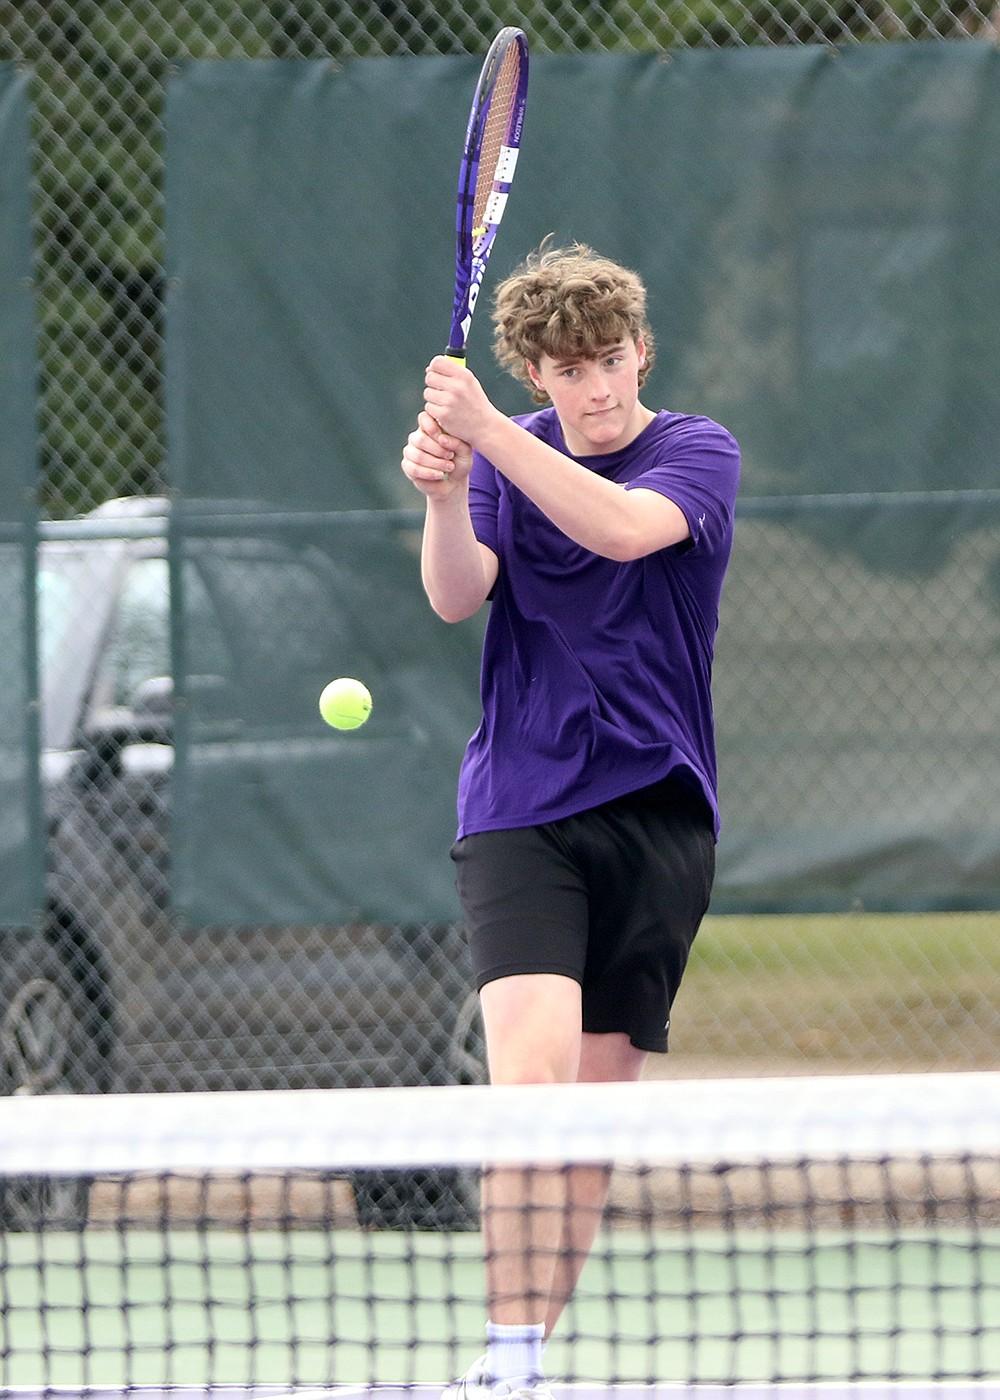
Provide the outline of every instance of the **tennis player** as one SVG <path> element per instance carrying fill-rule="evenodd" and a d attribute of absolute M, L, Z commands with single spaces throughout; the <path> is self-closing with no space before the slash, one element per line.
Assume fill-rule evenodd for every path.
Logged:
<path fill-rule="evenodd" d="M 639 396 L 655 358 L 643 283 L 634 273 L 582 246 L 543 247 L 496 290 L 494 314 L 496 356 L 544 407 L 510 418 L 494 406 L 472 371 L 457 360 L 436 356 L 425 373 L 424 406 L 403 450 L 402 471 L 426 498 L 421 577 L 432 607 L 446 621 L 464 620 L 490 601 L 482 668 L 483 719 L 467 748 L 459 779 L 457 840 L 452 850 L 485 1026 L 490 1077 L 495 1084 L 636 1080 L 649 1052 L 666 1052 L 671 1009 L 712 885 L 718 820 L 711 675 L 721 591 L 730 553 L 740 465 L 738 445 L 724 428 L 704 417 L 647 408 Z M 486 1353 L 444 1395 L 446 1400 L 547 1400 L 542 1350 L 592 1246 L 608 1190 L 609 1170 L 577 1166 L 568 1172 L 495 1168 L 484 1175 L 482 1204 L 489 1316 Z"/>

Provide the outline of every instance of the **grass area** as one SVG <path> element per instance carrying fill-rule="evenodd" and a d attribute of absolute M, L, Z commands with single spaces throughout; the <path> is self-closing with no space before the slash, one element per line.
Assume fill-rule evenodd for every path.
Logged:
<path fill-rule="evenodd" d="M 851 915 L 709 917 L 701 930 L 673 1015 L 669 1072 L 830 1072 L 994 1068 L 1000 1036 L 1000 914 Z"/>

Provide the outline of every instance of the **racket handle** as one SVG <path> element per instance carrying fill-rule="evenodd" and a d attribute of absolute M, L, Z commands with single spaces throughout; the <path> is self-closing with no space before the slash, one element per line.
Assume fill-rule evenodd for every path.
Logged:
<path fill-rule="evenodd" d="M 445 356 L 454 360 L 464 366 L 466 365 L 466 355 L 464 349 L 459 349 L 449 346 L 444 352 Z"/>

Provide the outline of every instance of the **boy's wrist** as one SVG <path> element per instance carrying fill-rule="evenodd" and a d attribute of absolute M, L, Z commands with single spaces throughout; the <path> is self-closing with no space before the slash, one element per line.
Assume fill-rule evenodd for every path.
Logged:
<path fill-rule="evenodd" d="M 503 455 L 505 447 L 509 446 L 513 433 L 524 431 L 504 413 L 491 405 L 490 413 L 484 419 L 481 431 L 476 434 L 475 450 L 496 466 L 496 457 Z"/>
<path fill-rule="evenodd" d="M 428 510 L 440 511 L 444 513 L 453 512 L 457 509 L 466 513 L 468 508 L 469 482 L 467 475 L 460 479 L 447 481 L 448 489 L 443 491 L 439 490 L 426 494 L 425 499 Z"/>

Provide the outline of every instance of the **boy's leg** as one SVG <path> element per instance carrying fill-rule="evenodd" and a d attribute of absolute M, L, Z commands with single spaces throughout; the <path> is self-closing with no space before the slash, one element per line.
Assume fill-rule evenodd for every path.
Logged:
<path fill-rule="evenodd" d="M 586 958 L 589 892 L 562 833 L 546 827 L 479 833 L 456 842 L 453 852 L 485 1027 L 491 1082 L 495 1085 L 574 1082 L 579 1071 L 582 1029 L 582 979 Z M 486 1168 L 483 1179 L 482 1218 L 489 1311 L 487 1356 L 474 1364 L 465 1377 L 445 1391 L 445 1400 L 489 1400 L 488 1392 L 529 1391 L 533 1400 L 551 1400 L 541 1378 L 544 1326 L 563 1226 L 566 1182 L 559 1169 Z"/>
<path fill-rule="evenodd" d="M 550 1335 L 573 1292 L 590 1252 L 603 1215 L 614 1164 L 575 1165 L 567 1172 L 563 1224 L 545 1322 L 545 1336 Z M 581 1083 L 630 1082 L 639 1079 L 647 1057 L 646 1052 L 632 1045 L 627 1035 L 621 1033 L 595 1034 L 583 1033 L 578 1079 Z"/>
<path fill-rule="evenodd" d="M 558 1168 L 533 1168 L 529 1165 L 486 1169 L 483 1176 L 482 1215 L 490 1322 L 508 1325 L 538 1325 L 546 1319 L 564 1226 L 567 1174 Z M 496 979 L 482 987 L 481 997 L 491 1084 L 571 1083 L 580 1071 L 582 1031 L 580 986 L 572 979 L 553 974 L 528 974 Z"/>
<path fill-rule="evenodd" d="M 610 1164 L 548 1170 L 494 1169 L 483 1175 L 483 1224 L 490 1320 L 505 1325 L 543 1322 L 548 1336 L 573 1291 L 600 1224 L 611 1175 Z M 541 973 L 500 979 L 483 986 L 482 999 L 492 1083 L 619 1082 L 639 1079 L 647 1054 L 633 1046 L 625 1034 L 585 1035 L 580 1029 L 580 989 L 571 979 Z"/>

